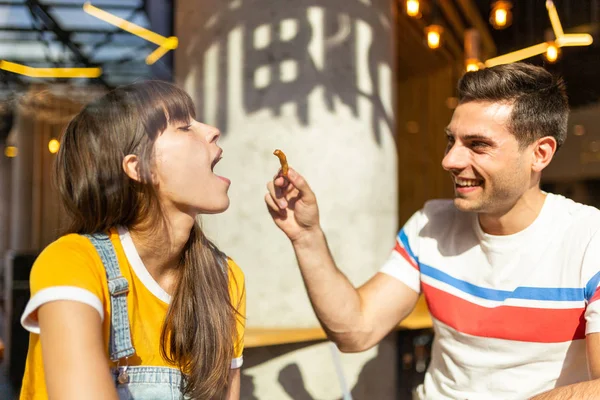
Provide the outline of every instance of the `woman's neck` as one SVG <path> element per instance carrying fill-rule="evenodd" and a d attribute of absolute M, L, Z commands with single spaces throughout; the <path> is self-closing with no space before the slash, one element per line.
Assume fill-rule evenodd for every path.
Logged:
<path fill-rule="evenodd" d="M 139 224 L 130 228 L 130 235 L 137 251 L 144 265 L 152 277 L 167 293 L 172 294 L 177 284 L 179 261 L 183 250 L 188 241 L 195 219 L 188 215 L 181 215 L 176 218 L 166 218 L 159 224 Z"/>

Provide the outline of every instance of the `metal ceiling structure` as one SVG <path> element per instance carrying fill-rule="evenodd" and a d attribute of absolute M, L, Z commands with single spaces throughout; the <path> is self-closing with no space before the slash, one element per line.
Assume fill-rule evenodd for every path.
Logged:
<path fill-rule="evenodd" d="M 104 73 L 98 78 L 89 79 L 83 78 L 69 79 L 70 83 L 77 85 L 86 85 L 91 83 L 109 88 L 139 80 L 159 76 L 171 76 L 170 57 L 162 59 L 152 66 L 146 65 L 145 58 L 156 46 L 138 37 L 85 13 L 83 9 L 84 0 L 0 0 L 0 59 L 32 67 L 101 67 Z M 147 29 L 152 29 L 148 15 L 147 2 L 163 0 L 92 0 L 93 5 Z M 36 79 L 0 70 L 0 98 L 25 88 L 32 82 L 60 82 L 60 79 Z"/>
<path fill-rule="evenodd" d="M 157 47 L 138 37 L 85 13 L 83 9 L 84 0 L 0 0 L 0 59 L 33 67 L 102 67 L 103 75 L 95 79 L 72 79 L 68 82 L 76 85 L 94 83 L 108 88 L 142 79 L 157 77 L 163 79 L 172 79 L 172 54 L 168 54 L 152 66 L 145 65 L 145 57 Z M 580 48 L 565 48 L 557 64 L 547 64 L 541 56 L 530 58 L 527 62 L 543 64 L 550 70 L 563 76 L 567 81 L 572 107 L 600 101 L 600 80 L 595 76 L 600 68 L 600 0 L 554 0 L 566 32 L 590 32 L 596 39 L 591 46 Z M 498 55 L 544 41 L 545 31 L 551 27 L 543 0 L 513 1 L 513 24 L 506 29 L 497 31 L 490 28 L 491 38 L 497 48 Z M 172 15 L 164 15 L 166 9 L 172 14 L 172 0 L 91 0 L 93 5 L 136 24 L 167 36 L 172 34 Z M 27 87 L 30 82 L 48 82 L 53 80 L 30 78 L 0 70 L 0 100 L 7 95 Z M 473 0 L 483 20 L 487 21 L 493 0 Z M 447 7 L 448 0 L 428 0 L 429 5 L 434 9 Z M 451 4 L 462 5 L 464 0 L 449 0 Z M 462 43 L 457 42 L 455 47 L 461 52 Z M 468 28 L 469 24 L 464 18 L 460 22 Z"/>

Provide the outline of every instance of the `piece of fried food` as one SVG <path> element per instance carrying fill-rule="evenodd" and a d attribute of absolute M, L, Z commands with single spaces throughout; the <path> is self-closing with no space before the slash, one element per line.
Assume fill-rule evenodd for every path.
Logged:
<path fill-rule="evenodd" d="M 287 161 L 286 156 L 281 150 L 277 149 L 273 152 L 274 155 L 278 157 L 280 162 L 283 176 L 287 178 L 288 170 L 288 165 Z"/>

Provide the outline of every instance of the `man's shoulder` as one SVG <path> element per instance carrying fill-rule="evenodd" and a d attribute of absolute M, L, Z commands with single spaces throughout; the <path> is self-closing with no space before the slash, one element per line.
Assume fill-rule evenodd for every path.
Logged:
<path fill-rule="evenodd" d="M 445 213 L 458 211 L 454 205 L 454 201 L 451 199 L 433 199 L 425 202 L 423 208 L 423 212 L 428 212 L 436 214 L 439 213 Z"/>
<path fill-rule="evenodd" d="M 571 220 L 572 223 L 576 225 L 591 225 L 600 228 L 600 210 L 595 207 L 577 202 L 569 198 L 560 195 L 549 193 L 548 195 L 554 197 L 554 206 L 553 215 L 560 214 Z"/>
<path fill-rule="evenodd" d="M 469 214 L 462 212 L 456 208 L 452 199 L 434 199 L 426 202 L 420 212 L 426 221 L 434 223 L 438 221 L 444 223 L 458 219 L 462 219 Z"/>
<path fill-rule="evenodd" d="M 418 218 L 418 224 L 421 228 L 420 232 L 430 232 L 427 234 L 436 236 L 448 234 L 450 230 L 461 230 L 464 228 L 469 229 L 471 219 L 468 217 L 472 214 L 460 211 L 456 208 L 452 199 L 436 199 L 427 201 L 417 214 Z"/>
<path fill-rule="evenodd" d="M 553 194 L 549 193 L 553 201 L 552 204 L 551 212 L 547 214 L 551 221 L 550 230 L 553 231 L 557 238 L 562 238 L 568 242 L 587 243 L 594 238 L 600 238 L 598 234 L 600 231 L 600 210 L 595 207 L 577 202 L 561 195 Z"/>

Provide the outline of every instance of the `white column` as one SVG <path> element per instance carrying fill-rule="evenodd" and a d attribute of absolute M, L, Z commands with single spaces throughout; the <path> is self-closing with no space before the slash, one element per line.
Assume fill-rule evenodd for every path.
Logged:
<path fill-rule="evenodd" d="M 277 147 L 286 153 L 290 165 L 305 176 L 318 196 L 322 224 L 337 264 L 353 283 L 360 285 L 378 270 L 391 251 L 397 228 L 397 183 L 395 131 L 395 81 L 393 1 L 378 0 L 292 1 L 206 0 L 201 2 L 181 0 L 177 3 L 175 29 L 180 45 L 175 54 L 175 79 L 195 99 L 198 120 L 220 127 L 223 133 L 224 158 L 216 168 L 216 172 L 232 179 L 230 209 L 223 214 L 204 218 L 204 228 L 220 248 L 237 261 L 247 276 L 248 327 L 314 327 L 318 325 L 305 291 L 290 243 L 271 221 L 263 201 L 266 183 L 278 171 L 279 163 L 272 153 Z M 244 373 L 253 383 L 245 393 L 246 398 L 283 399 L 292 398 L 279 379 L 290 374 L 289 365 L 296 365 L 303 379 L 302 387 L 315 398 L 332 399 L 342 397 L 329 349 L 324 343 L 300 348 L 289 346 L 280 356 L 270 356 L 270 348 L 249 350 Z M 383 354 L 376 348 L 369 352 L 343 356 L 344 371 L 349 387 L 360 386 L 359 377 L 381 383 L 371 387 L 370 398 L 385 399 L 394 397 L 393 389 L 376 370 L 393 373 L 395 366 L 394 350 Z M 378 368 L 364 368 L 369 361 Z"/>

